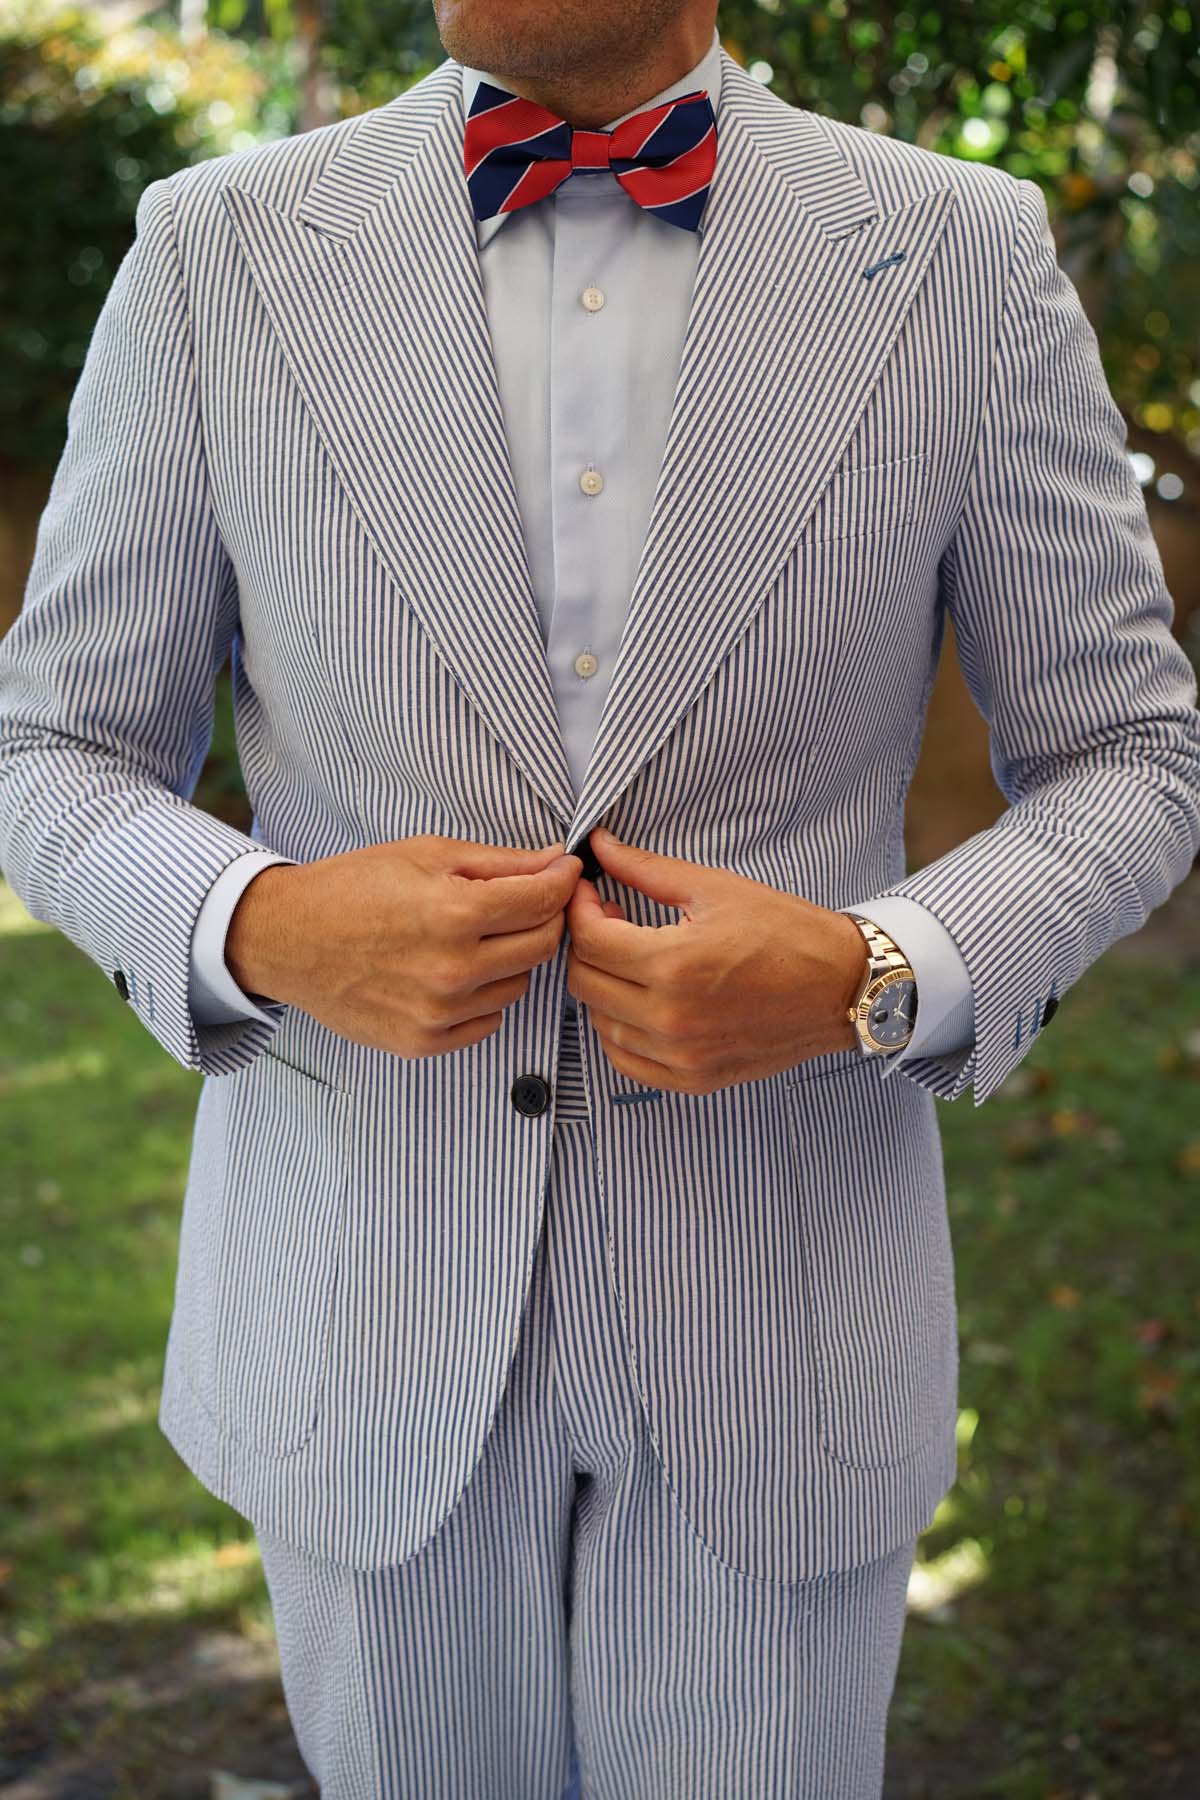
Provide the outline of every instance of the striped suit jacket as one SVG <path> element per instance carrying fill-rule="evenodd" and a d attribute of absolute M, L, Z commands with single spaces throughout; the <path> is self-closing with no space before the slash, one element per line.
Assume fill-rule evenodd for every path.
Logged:
<path fill-rule="evenodd" d="M 910 1061 L 892 1081 L 852 1049 L 702 1097 L 645 1090 L 613 1070 L 581 1006 L 580 1035 L 611 1262 L 640 1402 L 673 1495 L 700 1539 L 735 1572 L 792 1581 L 869 1559 L 923 1527 L 955 1475 L 957 1317 L 935 1097 L 992 1095 L 1086 967 L 1169 895 L 1200 847 L 1200 714 L 1142 501 L 1086 316 L 1058 265 L 1037 187 L 789 107 L 723 53 L 719 150 L 665 455 L 618 658 L 582 792 L 570 781 L 523 549 L 462 162 L 461 68 L 449 58 L 395 101 L 331 126 L 194 166 L 149 185 L 72 400 L 69 438 L 41 524 L 25 608 L 0 650 L 0 837 L 7 876 L 25 903 L 121 980 L 146 1027 L 183 1066 L 202 1071 L 159 1420 L 197 1476 L 263 1528 L 360 1568 L 407 1559 L 428 1541 L 469 1481 L 505 1386 L 540 1226 L 554 1116 L 517 1110 L 513 1081 L 557 1066 L 566 944 L 487 1040 L 447 1057 L 409 1061 L 342 1039 L 298 1009 L 201 1028 L 186 1010 L 189 935 L 205 892 L 231 859 L 260 844 L 301 860 L 425 832 L 517 845 L 579 844 L 597 821 L 655 851 L 733 870 L 834 909 L 879 892 L 911 894 L 943 922 L 962 950 L 976 998 L 976 1035 L 967 1050 Z M 948 612 L 1008 808 L 997 823 L 910 876 L 902 818 Z M 211 729 L 214 674 L 232 647 L 239 754 L 255 818 L 247 836 L 190 804 Z M 662 904 L 622 889 L 627 915 L 646 925 L 674 922 Z"/>

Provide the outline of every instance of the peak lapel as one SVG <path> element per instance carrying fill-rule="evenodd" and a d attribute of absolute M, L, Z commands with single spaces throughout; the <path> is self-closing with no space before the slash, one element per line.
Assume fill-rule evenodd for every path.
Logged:
<path fill-rule="evenodd" d="M 504 747 L 560 820 L 570 818 L 574 797 L 530 575 L 504 426 L 472 214 L 462 161 L 461 67 L 448 59 L 406 94 L 371 113 L 290 214 L 268 204 L 248 183 L 224 186 L 225 204 L 287 361 L 329 457 L 373 548 L 460 683 Z"/>
<path fill-rule="evenodd" d="M 948 185 L 935 187 L 886 216 L 811 114 L 785 107 L 723 51 L 717 164 L 709 200 L 667 442 L 623 636 L 583 787 L 566 842 L 576 844 L 620 795 L 706 685 L 762 602 L 844 452 L 940 238 L 954 193 Z M 899 248 L 906 259 L 868 281 L 862 271 Z"/>

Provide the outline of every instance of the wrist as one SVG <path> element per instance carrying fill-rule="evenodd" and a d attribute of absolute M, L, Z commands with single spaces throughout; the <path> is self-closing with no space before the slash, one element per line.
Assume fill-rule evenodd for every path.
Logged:
<path fill-rule="evenodd" d="M 852 910 L 846 914 L 864 946 L 866 963 L 848 1004 L 851 1023 L 863 1047 L 873 1052 L 896 1052 L 908 1046 L 914 1034 L 916 1011 L 916 978 L 904 951 L 869 914 L 860 915 Z M 869 996 L 869 1021 L 857 1016 L 864 995 Z"/>
<path fill-rule="evenodd" d="M 290 934 L 295 927 L 297 878 L 303 865 L 275 864 L 260 871 L 248 882 L 230 917 L 224 944 L 224 962 L 236 984 L 252 997 L 287 1001 L 288 980 L 295 966 Z"/>

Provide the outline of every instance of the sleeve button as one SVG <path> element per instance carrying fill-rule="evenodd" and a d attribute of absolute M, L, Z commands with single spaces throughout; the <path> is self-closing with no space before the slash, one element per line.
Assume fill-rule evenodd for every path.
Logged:
<path fill-rule="evenodd" d="M 1059 1002 L 1057 996 L 1051 996 L 1046 1002 L 1043 1009 L 1041 1021 L 1043 1028 L 1054 1015 L 1058 1008 Z"/>
<path fill-rule="evenodd" d="M 123 1000 L 128 1000 L 129 996 L 127 981 L 124 972 L 120 969 L 116 969 L 113 974 L 113 980 L 118 992 Z"/>

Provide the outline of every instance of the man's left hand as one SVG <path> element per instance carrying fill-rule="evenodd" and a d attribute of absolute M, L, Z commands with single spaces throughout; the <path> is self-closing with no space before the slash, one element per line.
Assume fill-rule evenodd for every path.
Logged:
<path fill-rule="evenodd" d="M 847 1015 L 867 977 L 866 942 L 850 917 L 745 877 L 629 846 L 597 826 L 589 837 L 598 862 L 616 881 L 684 912 L 679 923 L 646 928 L 628 921 L 618 903 L 601 899 L 593 883 L 580 877 L 565 913 L 569 933 L 567 990 L 587 1007 L 609 1060 L 620 1073 L 651 1086 L 697 1095 L 779 1073 L 814 1056 L 854 1047 L 857 1034 Z"/>

